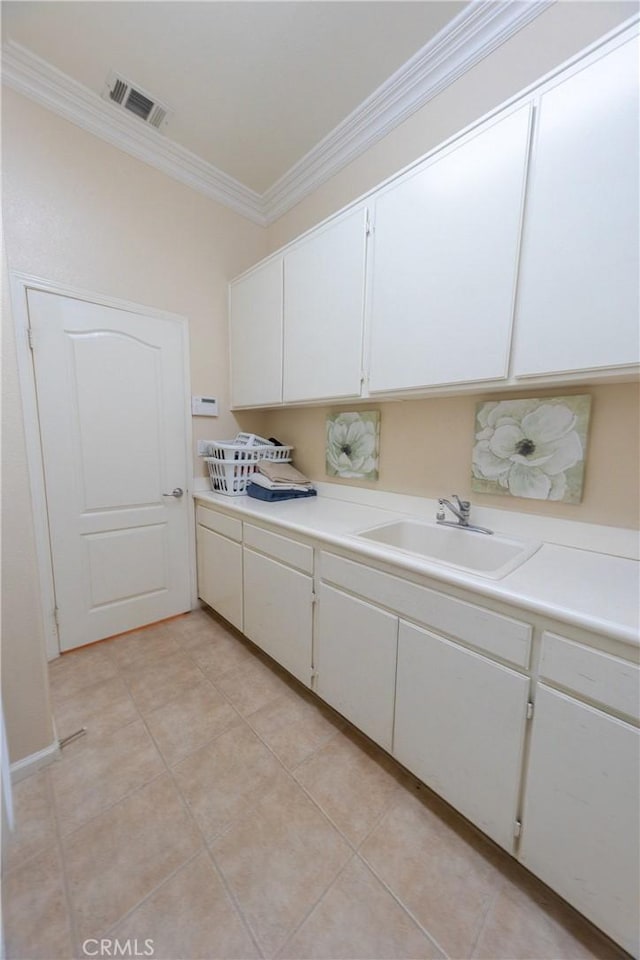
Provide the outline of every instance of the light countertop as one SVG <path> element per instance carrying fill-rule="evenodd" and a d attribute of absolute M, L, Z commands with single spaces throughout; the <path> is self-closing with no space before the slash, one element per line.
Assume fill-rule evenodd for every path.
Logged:
<path fill-rule="evenodd" d="M 374 559 L 397 568 L 398 575 L 404 570 L 475 592 L 612 638 L 640 648 L 640 563 L 635 560 L 547 542 L 517 569 L 498 580 L 489 579 L 356 537 L 356 533 L 373 526 L 407 518 L 407 513 L 322 496 L 274 503 L 261 501 L 245 496 L 231 497 L 204 491 L 193 494 L 198 501 L 218 507 L 241 519 L 263 521 L 289 532 L 349 551 L 356 557 Z"/>

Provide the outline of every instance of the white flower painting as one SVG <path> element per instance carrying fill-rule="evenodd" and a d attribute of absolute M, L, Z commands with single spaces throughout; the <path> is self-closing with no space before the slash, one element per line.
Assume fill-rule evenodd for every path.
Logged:
<path fill-rule="evenodd" d="M 370 480 L 378 480 L 379 452 L 379 437 L 380 415 L 377 410 L 355 413 L 342 413 L 327 416 L 326 427 L 326 471 L 329 476 Z"/>
<path fill-rule="evenodd" d="M 490 401 L 478 404 L 476 411 L 476 430 L 472 461 L 472 489 L 477 492 L 503 494 L 519 497 L 577 503 L 581 500 L 583 483 L 588 424 L 591 398 L 587 395 L 569 397 Z"/>

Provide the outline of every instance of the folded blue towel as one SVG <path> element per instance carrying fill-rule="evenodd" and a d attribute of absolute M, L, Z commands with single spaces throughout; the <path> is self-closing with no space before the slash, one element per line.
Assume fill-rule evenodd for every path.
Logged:
<path fill-rule="evenodd" d="M 251 482 L 247 486 L 246 492 L 248 496 L 265 501 L 278 501 L 316 496 L 318 492 L 314 489 L 301 491 L 302 490 L 270 490 Z"/>

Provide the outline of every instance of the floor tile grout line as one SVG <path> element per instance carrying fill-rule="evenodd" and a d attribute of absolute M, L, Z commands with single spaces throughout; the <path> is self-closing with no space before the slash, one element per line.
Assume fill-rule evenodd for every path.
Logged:
<path fill-rule="evenodd" d="M 351 854 L 343 864 L 338 869 L 329 882 L 324 888 L 319 896 L 304 915 L 301 920 L 290 933 L 282 944 L 274 954 L 274 960 L 279 960 L 287 946 L 306 922 L 320 905 L 332 888 L 338 881 L 347 868 L 357 856 L 356 852 L 352 850 Z"/>
<path fill-rule="evenodd" d="M 314 747 L 308 754 L 292 766 L 287 766 L 283 760 L 276 754 L 281 763 L 293 774 L 305 763 L 313 758 L 319 752 L 330 744 L 338 734 L 345 731 L 337 727 L 328 739 Z M 261 740 L 263 739 L 259 732 L 252 722 L 254 716 L 270 705 L 268 704 L 263 707 L 257 709 L 250 714 L 245 718 L 253 731 Z M 301 697 L 302 702 L 308 702 Z M 266 746 L 266 740 L 263 741 Z"/>
<path fill-rule="evenodd" d="M 143 713 L 141 708 L 136 701 L 130 685 L 125 674 L 122 674 L 123 681 L 127 687 L 129 694 L 142 718 L 158 709 L 176 701 L 187 692 L 190 688 L 188 687 L 176 694 L 171 696 L 166 700 L 161 703 L 156 705 L 151 709 Z M 188 658 L 200 673 L 203 680 L 207 679 L 202 670 L 189 658 Z M 200 680 L 195 682 L 201 682 Z"/>
<path fill-rule="evenodd" d="M 222 695 L 226 697 L 237 712 L 243 722 L 251 732 L 273 756 L 287 777 L 306 797 L 320 814 L 347 844 L 350 849 L 351 853 L 344 866 L 352 860 L 357 851 L 353 844 L 342 832 L 293 774 L 271 747 L 255 729 L 251 726 L 249 718 L 260 710 L 260 708 L 247 716 L 243 715 L 222 690 L 216 687 Z M 224 872 L 215 859 L 215 844 L 230 832 L 236 826 L 252 817 L 258 803 L 274 792 L 278 785 L 274 784 L 273 788 L 262 794 L 259 800 L 252 804 L 245 814 L 232 821 L 222 833 L 209 840 L 205 838 L 205 842 L 215 866 L 232 898 L 243 918 L 247 927 L 251 930 L 252 936 L 261 955 L 265 956 L 256 933 L 253 938 L 253 930 L 249 920 L 245 915 L 231 888 L 226 879 Z M 310 908 L 309 913 L 315 908 L 341 871 L 342 866 L 337 873 Z M 295 931 L 291 931 L 285 942 L 286 943 Z M 216 682 L 210 681 L 215 686 Z"/>
<path fill-rule="evenodd" d="M 48 803 L 48 809 L 53 819 L 54 829 L 53 836 L 26 856 L 18 851 L 15 855 L 21 857 L 20 861 L 10 867 L 8 858 L 10 854 L 8 848 L 11 837 L 3 840 L 3 856 L 6 849 L 7 862 L 2 864 L 2 879 L 8 878 L 13 873 L 25 867 L 38 857 L 57 844 L 57 825 L 52 798 L 52 787 L 49 777 L 49 772 L 54 760 L 45 766 L 31 772 L 19 782 L 23 783 L 39 776 L 44 777 L 47 783 L 46 791 Z M 19 831 L 19 826 L 15 821 L 13 829 L 17 835 Z M 17 787 L 17 783 L 12 786 Z"/>
<path fill-rule="evenodd" d="M 148 732 L 160 754 L 166 770 L 169 775 L 183 807 L 189 818 L 194 825 L 202 841 L 203 846 L 220 880 L 227 895 L 256 949 L 260 957 L 264 959 L 264 954 L 259 943 L 226 879 L 212 855 L 205 836 L 186 798 L 183 793 L 171 768 L 162 754 L 152 733 L 143 718 Z"/>
<path fill-rule="evenodd" d="M 117 927 L 128 919 L 142 906 L 148 901 L 163 887 L 168 883 L 181 871 L 187 867 L 199 857 L 207 853 L 203 847 L 199 847 L 196 851 L 172 870 L 150 891 L 130 908 L 103 932 L 99 933 L 99 937 L 107 937 L 117 929 Z"/>
<path fill-rule="evenodd" d="M 307 798 L 338 833 L 352 850 L 351 855 L 334 879 L 330 883 L 297 926 L 288 936 L 277 952 L 278 957 L 286 949 L 286 945 L 316 909 L 327 894 L 342 872 L 353 860 L 356 855 L 360 860 L 429 940 L 446 957 L 445 953 L 429 932 L 417 919 L 409 908 L 378 873 L 362 851 L 362 849 L 371 835 L 380 825 L 391 808 L 391 802 L 382 812 L 364 837 L 355 844 L 351 842 L 325 812 L 321 806 L 309 793 L 295 777 L 295 773 L 301 765 L 309 761 L 328 744 L 322 744 L 315 748 L 308 756 L 291 768 L 287 767 L 277 754 L 262 737 L 253 725 L 251 719 L 261 708 L 245 716 L 235 705 L 224 691 L 218 687 L 213 679 L 200 665 L 190 652 L 190 648 L 183 646 L 181 640 L 175 637 L 172 637 L 182 653 L 193 663 L 202 675 L 202 680 L 196 683 L 207 682 L 230 705 L 240 719 L 272 754 L 287 774 L 303 792 Z M 122 681 L 137 714 L 143 722 L 161 756 L 162 761 L 170 775 L 192 819 L 195 819 L 173 776 L 172 770 L 151 734 L 147 725 L 146 715 L 142 715 L 131 693 L 125 674 L 127 668 L 123 670 L 107 655 L 116 672 L 113 676 L 95 683 L 101 683 L 118 678 Z M 227 883 L 224 874 L 215 862 L 214 855 L 202 831 L 199 831 L 205 840 L 204 848 L 229 897 L 236 908 L 258 950 L 262 953 L 257 937 L 251 936 L 251 928 Z M 65 895 L 69 917 L 69 923 L 75 925 L 75 919 L 71 905 L 66 876 L 66 860 L 63 855 L 63 844 L 57 810 L 54 813 L 56 824 L 56 835 L 55 842 L 61 857 L 65 887 Z M 476 951 L 491 912 L 500 893 L 505 883 L 500 883 L 490 898 L 475 940 L 469 954 L 470 958 Z M 171 877 L 199 855 L 201 848 L 170 874 L 157 887 L 135 906 L 124 916 L 129 916 Z M 145 784 L 129 792 L 113 804 L 109 805 L 102 813 L 146 786 L 158 778 L 154 777 Z M 95 684 L 91 683 L 80 687 L 65 699 L 72 699 Z M 301 691 L 294 688 L 290 691 L 303 700 L 304 686 Z M 258 656 L 254 658 L 270 671 L 270 664 Z M 229 829 L 233 829 L 236 824 L 245 820 L 244 816 L 232 822 Z M 51 777 L 48 781 L 49 794 L 53 795 L 53 782 Z M 44 846 L 41 850 L 29 857 L 28 862 L 48 848 Z M 117 729 L 122 730 L 136 721 L 132 720 Z M 172 703 L 185 694 L 180 694 L 165 703 Z M 345 730 L 337 730 L 327 743 L 335 739 L 338 733 Z M 225 671 L 221 676 L 225 676 L 238 667 L 232 667 L 229 671 Z M 180 759 L 185 759 L 195 753 L 199 748 Z M 209 745 L 220 734 L 201 746 Z M 206 643 L 208 639 L 203 636 L 202 643 Z M 162 709 L 164 703 L 154 709 Z M 71 836 L 76 830 L 67 835 Z M 204 629 L 208 624 L 203 624 Z M 77 934 L 73 933 L 74 939 Z"/>
<path fill-rule="evenodd" d="M 260 957 L 265 960 L 266 954 L 262 947 L 257 934 L 253 929 L 252 925 L 248 917 L 246 916 L 234 891 L 217 861 L 211 847 L 207 844 L 206 846 L 209 859 L 228 897 L 239 916 L 242 923 L 250 937 Z"/>
<path fill-rule="evenodd" d="M 250 720 L 262 707 L 245 716 L 238 711 L 242 719 L 249 727 L 251 731 L 274 757 L 290 780 L 299 788 L 313 805 L 356 853 L 359 845 L 365 841 L 371 831 L 356 845 L 333 820 L 307 788 L 296 778 L 295 771 L 304 763 L 311 759 L 313 755 L 328 745 L 326 743 L 321 746 L 293 769 L 288 768 L 268 742 L 251 724 Z M 256 805 L 252 806 L 246 813 L 230 824 L 229 829 L 234 825 L 248 819 Z M 223 834 L 214 839 L 218 840 L 229 831 L 225 830 Z M 380 819 L 387 813 L 388 807 L 382 813 Z M 344 730 L 337 730 L 335 736 L 339 733 L 344 734 Z M 224 691 L 219 691 L 225 696 Z M 331 737 L 330 743 L 335 738 Z M 210 681 L 215 685 L 214 681 Z"/>
<path fill-rule="evenodd" d="M 164 775 L 164 771 L 160 771 L 142 784 L 138 785 L 112 802 L 71 830 L 67 833 L 61 833 L 61 837 L 64 843 L 75 835 L 75 834 L 124 801 L 129 799 L 136 794 L 158 780 Z"/>
<path fill-rule="evenodd" d="M 495 906 L 499 897 L 507 883 L 506 878 L 502 877 L 488 902 L 487 908 L 482 917 L 477 934 L 470 949 L 469 954 L 469 958 L 475 958 L 475 953 L 489 918 L 491 912 Z"/>
<path fill-rule="evenodd" d="M 257 730 L 251 725 L 251 719 L 262 707 L 246 716 L 240 714 L 252 731 L 278 761 L 288 775 L 323 816 L 352 849 L 352 855 L 310 909 L 301 922 L 291 933 L 277 952 L 276 957 L 280 956 L 281 952 L 300 927 L 316 908 L 347 864 L 351 862 L 354 855 L 358 857 L 381 883 L 399 906 L 411 919 L 427 939 L 431 942 L 445 959 L 448 955 L 432 934 L 418 920 L 411 910 L 378 874 L 364 857 L 360 855 L 360 849 L 388 814 L 391 808 L 397 800 L 397 796 L 390 801 L 365 836 L 356 844 L 345 834 L 307 789 L 295 776 L 295 771 L 327 745 L 325 744 L 315 750 L 293 769 L 289 769 Z M 214 842 L 218 840 L 236 825 L 248 819 L 255 808 L 253 804 L 251 809 L 243 816 L 234 821 L 220 837 L 216 837 Z M 398 781 L 398 792 L 407 789 L 407 785 Z M 335 737 L 339 733 L 345 733 L 344 729 L 336 731 Z M 406 774 L 405 769 L 399 766 L 399 770 Z M 483 923 L 487 920 L 485 915 Z"/>
<path fill-rule="evenodd" d="M 217 863 L 214 852 L 209 845 L 209 843 L 198 823 L 192 811 L 177 782 L 172 769 L 167 762 L 160 748 L 147 723 L 146 714 L 143 714 L 134 698 L 124 672 L 116 663 L 114 665 L 125 685 L 129 696 L 153 743 L 160 756 L 166 771 L 170 776 L 173 783 L 180 797 L 183 806 L 186 810 L 203 840 L 204 848 L 207 852 L 212 863 L 223 884 L 224 888 L 239 914 L 241 919 L 260 955 L 265 956 L 257 937 L 254 933 L 249 921 L 236 898 L 223 872 Z M 239 718 L 243 723 L 273 756 L 288 778 L 307 798 L 318 811 L 325 820 L 337 831 L 339 835 L 347 844 L 350 849 L 351 854 L 345 864 L 351 861 L 356 852 L 354 844 L 348 839 L 331 819 L 317 802 L 308 792 L 296 779 L 280 758 L 251 725 L 249 717 L 257 712 L 260 708 L 247 716 L 241 713 L 225 692 L 219 688 L 211 678 L 207 676 L 194 658 L 183 648 L 181 648 L 184 652 L 200 671 L 203 675 L 203 680 L 211 685 L 216 691 L 222 695 L 235 711 Z M 99 816 L 117 804 L 128 798 L 138 791 L 161 777 L 164 773 L 160 773 L 156 776 L 140 787 L 136 788 L 120 798 L 96 815 Z M 341 871 L 341 867 L 337 874 L 333 878 L 314 903 L 310 909 L 309 913 L 315 908 Z M 161 886 L 169 879 L 165 877 L 161 883 L 133 908 L 128 912 L 127 916 L 135 910 Z M 246 816 L 241 817 L 229 824 L 229 829 L 246 819 L 250 816 L 252 811 L 256 808 L 252 805 Z M 178 696 L 167 701 L 156 709 L 173 702 L 185 693 L 178 694 Z M 269 664 L 263 662 L 260 658 L 256 657 L 256 661 L 260 663 L 268 670 L 270 670 Z M 94 817 L 86 821 L 78 829 L 95 819 Z M 291 692 L 299 696 L 301 695 L 294 688 Z M 230 673 L 232 669 L 238 669 L 234 667 L 224 673 Z M 72 835 L 76 830 L 70 832 L 67 837 Z M 184 865 L 184 862 L 174 873 Z M 121 917 L 114 926 L 122 920 Z M 217 837 L 213 842 L 222 838 Z M 335 735 L 342 731 L 338 730 Z M 265 795 L 263 793 L 261 800 Z M 229 831 L 227 830 L 223 835 Z"/>
<path fill-rule="evenodd" d="M 61 873 L 71 938 L 74 954 L 81 956 L 84 951 L 80 950 L 79 932 L 77 928 L 76 920 L 68 873 L 61 828 L 52 780 L 49 775 L 48 780 L 48 791 L 56 829 L 58 853 Z"/>
<path fill-rule="evenodd" d="M 369 861 L 363 853 L 357 851 L 356 855 L 398 904 L 409 916 L 414 922 L 420 930 L 442 955 L 442 960 L 448 960 L 449 955 L 439 942 L 417 917 L 413 911 L 400 897 Z M 457 960 L 470 960 L 470 958 L 457 958 Z"/>

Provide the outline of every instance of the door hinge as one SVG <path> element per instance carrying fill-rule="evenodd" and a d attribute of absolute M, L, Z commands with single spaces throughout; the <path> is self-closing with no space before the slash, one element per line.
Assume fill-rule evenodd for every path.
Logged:
<path fill-rule="evenodd" d="M 365 235 L 368 236 L 373 233 L 373 229 L 369 213 L 367 211 L 365 230 Z"/>
<path fill-rule="evenodd" d="M 521 820 L 517 819 L 514 824 L 514 829 L 513 834 L 515 838 L 516 838 L 520 837 L 522 826 Z"/>
<path fill-rule="evenodd" d="M 311 592 L 311 601 L 312 605 L 317 604 L 318 600 L 318 596 L 315 592 Z"/>
<path fill-rule="evenodd" d="M 30 326 L 27 329 L 27 336 L 29 349 L 32 351 L 34 350 L 34 343 L 33 330 Z"/>
<path fill-rule="evenodd" d="M 534 713 L 534 704 L 531 700 L 527 704 L 526 719 L 530 721 L 533 717 Z"/>
<path fill-rule="evenodd" d="M 53 614 L 55 625 L 57 630 L 59 630 L 60 623 L 59 620 L 59 609 L 56 605 L 53 610 Z"/>
<path fill-rule="evenodd" d="M 312 685 L 315 679 L 316 679 L 318 675 L 318 671 L 314 669 L 312 669 L 310 673 L 310 684 Z"/>

